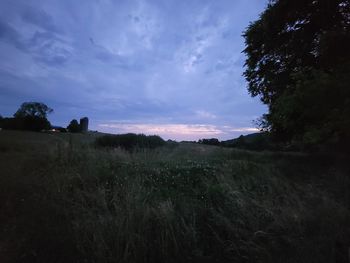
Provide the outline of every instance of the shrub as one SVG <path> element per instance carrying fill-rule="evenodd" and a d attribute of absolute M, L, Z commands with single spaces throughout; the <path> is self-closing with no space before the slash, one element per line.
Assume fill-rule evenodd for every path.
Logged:
<path fill-rule="evenodd" d="M 81 132 L 81 128 L 80 125 L 76 119 L 73 119 L 67 127 L 67 130 L 72 133 L 77 133 Z"/>
<path fill-rule="evenodd" d="M 26 117 L 7 118 L 3 118 L 1 124 L 1 125 L 3 129 L 16 130 L 22 130 L 39 131 L 49 129 L 51 126 L 50 122 L 45 118 L 34 116 L 24 116 Z"/>
<path fill-rule="evenodd" d="M 108 147 L 120 147 L 127 150 L 131 150 L 137 148 L 148 148 L 152 149 L 157 147 L 162 146 L 166 143 L 165 142 L 161 137 L 155 135 L 149 136 L 147 136 L 143 134 L 139 134 L 127 133 L 129 134 L 111 135 L 107 135 L 100 137 L 96 139 L 95 143 L 97 146 Z"/>
<path fill-rule="evenodd" d="M 197 142 L 201 144 L 212 145 L 220 145 L 220 141 L 216 138 L 212 138 L 210 139 L 202 139 Z"/>

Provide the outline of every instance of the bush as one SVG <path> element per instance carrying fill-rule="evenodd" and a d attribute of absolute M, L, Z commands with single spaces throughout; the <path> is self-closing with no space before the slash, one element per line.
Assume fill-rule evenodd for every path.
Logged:
<path fill-rule="evenodd" d="M 201 139 L 197 142 L 201 144 L 212 145 L 220 145 L 220 141 L 216 138 L 212 138 L 210 139 Z"/>
<path fill-rule="evenodd" d="M 24 102 L 20 107 L 14 115 L 13 114 L 14 118 L 4 118 L 0 115 L 0 126 L 2 129 L 15 130 L 20 130 L 39 131 L 51 129 L 51 125 L 47 118 L 48 114 L 53 112 L 53 110 L 43 103 L 35 102 Z"/>
<path fill-rule="evenodd" d="M 100 137 L 96 139 L 95 143 L 97 146 L 108 147 L 119 147 L 127 150 L 131 150 L 137 148 L 148 148 L 152 149 L 157 147 L 162 146 L 166 143 L 165 142 L 161 137 L 155 135 L 149 136 L 147 136 L 143 134 L 139 134 L 127 133 L 129 134 L 111 135 L 107 135 Z"/>
<path fill-rule="evenodd" d="M 67 130 L 72 133 L 77 133 L 81 132 L 81 127 L 77 120 L 75 119 L 73 119 L 67 127 Z"/>

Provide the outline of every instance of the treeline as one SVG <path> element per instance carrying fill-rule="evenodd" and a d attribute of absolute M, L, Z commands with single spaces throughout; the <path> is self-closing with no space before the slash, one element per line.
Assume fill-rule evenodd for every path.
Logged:
<path fill-rule="evenodd" d="M 37 131 L 35 132 L 52 130 L 60 132 L 67 132 L 76 133 L 83 132 L 87 131 L 88 122 L 88 118 L 82 118 L 80 123 L 74 118 L 67 127 L 67 128 L 55 126 L 52 126 L 46 116 L 54 111 L 45 104 L 40 102 L 26 102 L 21 104 L 20 108 L 14 113 L 13 117 L 4 117 L 0 116 L 0 128 L 7 130 L 18 130 Z M 84 125 L 80 124 L 83 123 Z"/>
<path fill-rule="evenodd" d="M 51 125 L 47 118 L 48 114 L 54 111 L 46 105 L 42 103 L 36 102 L 24 102 L 20 107 L 14 114 L 12 118 L 7 116 L 6 118 L 0 117 L 0 128 L 4 129 L 19 130 L 25 130 L 36 131 L 47 130 L 51 128 Z"/>
<path fill-rule="evenodd" d="M 119 148 L 119 147 L 128 151 L 139 148 L 146 148 L 153 149 L 165 145 L 166 142 L 160 137 L 156 135 L 152 135 L 148 136 L 143 134 L 139 134 L 127 133 L 129 134 L 111 135 L 105 135 L 97 138 L 95 142 L 96 146 L 104 147 Z"/>
<path fill-rule="evenodd" d="M 51 125 L 49 121 L 46 119 L 41 118 L 36 116 L 33 117 L 29 116 L 24 116 L 26 117 L 5 118 L 0 117 L 0 128 L 4 129 L 13 130 L 20 130 L 39 131 L 49 129 L 50 129 Z"/>
<path fill-rule="evenodd" d="M 261 132 L 259 133 L 255 133 L 243 136 L 243 134 L 237 138 L 229 140 L 223 141 L 218 140 L 217 138 L 203 139 L 198 140 L 198 142 L 193 142 L 196 143 L 201 144 L 218 146 L 243 149 L 256 151 L 271 150 L 297 150 L 289 148 L 284 145 L 278 144 L 272 140 L 271 135 L 266 132 Z"/>

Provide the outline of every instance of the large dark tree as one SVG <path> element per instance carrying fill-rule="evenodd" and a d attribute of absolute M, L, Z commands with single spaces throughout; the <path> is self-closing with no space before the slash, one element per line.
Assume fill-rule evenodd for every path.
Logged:
<path fill-rule="evenodd" d="M 325 143 L 341 144 L 349 141 L 350 131 L 350 7 L 350 0 L 272 0 L 258 20 L 250 24 L 244 34 L 246 45 L 245 52 L 247 56 L 245 76 L 249 84 L 248 90 L 252 96 L 260 96 L 261 100 L 269 106 L 269 112 L 261 120 L 261 125 L 282 141 L 296 141 L 306 145 L 315 145 Z"/>
<path fill-rule="evenodd" d="M 14 118 L 6 118 L 2 121 L 2 125 L 4 129 L 28 130 L 35 131 L 39 131 L 49 129 L 51 125 L 46 116 L 53 111 L 53 110 L 43 103 L 35 102 L 25 102 L 19 108 L 14 115 Z"/>
<path fill-rule="evenodd" d="M 14 115 L 15 118 L 26 117 L 32 117 L 47 118 L 47 116 L 48 114 L 53 112 L 53 109 L 52 109 L 45 104 L 44 103 L 36 102 L 26 102 L 24 103 L 23 103 Z"/>

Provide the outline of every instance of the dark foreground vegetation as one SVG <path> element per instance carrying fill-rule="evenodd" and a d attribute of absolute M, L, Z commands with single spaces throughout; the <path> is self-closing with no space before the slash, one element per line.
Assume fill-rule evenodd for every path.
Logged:
<path fill-rule="evenodd" d="M 121 148 L 129 151 L 137 149 L 145 149 L 143 148 L 153 149 L 164 145 L 165 141 L 161 137 L 154 135 L 148 136 L 143 134 L 139 134 L 127 133 L 129 134 L 109 135 L 105 135 L 100 137 L 96 139 L 95 145 L 97 146 L 106 147 Z"/>
<path fill-rule="evenodd" d="M 132 151 L 108 147 L 95 147 L 95 140 L 100 134 L 52 134 L 12 131 L 0 131 L 0 246 L 1 262 L 239 262 L 347 262 L 350 244 L 350 194 L 349 161 L 346 157 L 312 156 L 298 153 L 254 152 L 196 144 L 165 145 L 155 149 L 136 149 Z"/>

